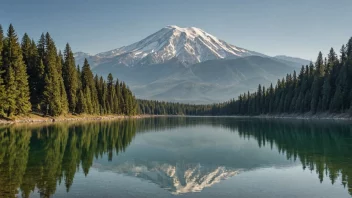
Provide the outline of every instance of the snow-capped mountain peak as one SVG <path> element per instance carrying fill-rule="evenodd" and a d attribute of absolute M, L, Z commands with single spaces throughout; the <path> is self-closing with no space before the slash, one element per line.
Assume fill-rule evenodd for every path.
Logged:
<path fill-rule="evenodd" d="M 170 25 L 165 27 L 153 34 L 138 42 L 112 50 L 94 55 L 95 59 L 103 60 L 108 59 L 115 64 L 120 64 L 128 66 L 162 63 L 172 59 L 176 58 L 185 65 L 190 65 L 201 62 L 217 59 L 231 59 L 239 57 L 254 55 L 260 55 L 258 53 L 243 49 L 227 43 L 208 33 L 201 29 L 194 27 L 187 27 L 183 28 L 175 25 Z"/>
<path fill-rule="evenodd" d="M 217 167 L 213 167 L 203 166 L 200 164 L 183 164 L 177 163 L 174 165 L 164 163 L 154 162 L 150 162 L 146 164 L 137 164 L 133 162 L 128 162 L 115 166 L 105 166 L 101 164 L 94 164 L 93 166 L 101 171 L 110 171 L 126 175 L 143 179 L 152 182 L 156 184 L 162 188 L 167 190 L 175 195 L 198 192 L 201 192 L 203 189 L 208 188 L 222 181 L 230 178 L 235 176 L 239 174 L 240 170 L 236 170 L 222 166 Z"/>

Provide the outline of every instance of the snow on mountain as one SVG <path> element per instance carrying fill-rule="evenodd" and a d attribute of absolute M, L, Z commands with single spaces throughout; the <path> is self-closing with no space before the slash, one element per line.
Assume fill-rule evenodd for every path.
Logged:
<path fill-rule="evenodd" d="M 210 187 L 215 184 L 232 177 L 238 174 L 239 170 L 232 170 L 222 166 L 216 167 L 211 167 L 203 166 L 200 164 L 180 164 L 172 165 L 163 163 L 155 162 L 150 162 L 147 164 L 137 164 L 133 162 L 126 162 L 126 163 L 111 167 L 112 166 L 105 166 L 101 164 L 92 165 L 102 171 L 110 171 L 135 177 L 150 181 L 158 185 L 162 188 L 167 190 L 176 195 L 194 192 L 201 192 L 205 188 Z"/>
<path fill-rule="evenodd" d="M 229 44 L 198 28 L 193 27 L 182 28 L 174 25 L 163 28 L 155 33 L 136 43 L 109 51 L 97 54 L 93 57 L 100 59 L 108 59 L 116 64 L 122 64 L 128 66 L 134 66 L 138 64 L 148 64 L 163 63 L 176 57 L 180 61 L 186 65 L 190 65 L 208 60 L 221 59 L 232 59 L 234 58 L 255 55 L 265 56 L 265 55 L 254 52 Z"/>
<path fill-rule="evenodd" d="M 75 59 L 77 57 L 84 57 L 93 56 L 91 54 L 83 52 L 78 52 L 74 53 L 74 55 Z"/>

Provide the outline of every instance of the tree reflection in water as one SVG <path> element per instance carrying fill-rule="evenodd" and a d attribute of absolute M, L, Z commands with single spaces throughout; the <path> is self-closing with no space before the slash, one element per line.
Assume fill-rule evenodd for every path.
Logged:
<path fill-rule="evenodd" d="M 58 184 L 64 184 L 69 192 L 76 172 L 80 169 L 84 174 L 88 175 L 94 159 L 107 155 L 109 160 L 117 156 L 120 152 L 124 152 L 137 133 L 152 131 L 162 131 L 178 127 L 190 127 L 200 125 L 216 127 L 224 127 L 247 139 L 252 138 L 257 141 L 259 147 L 268 146 L 287 156 L 289 160 L 293 159 L 301 161 L 303 169 L 308 169 L 317 173 L 321 182 L 328 177 L 332 184 L 342 183 L 352 196 L 352 126 L 348 123 L 325 122 L 296 120 L 297 121 L 251 119 L 225 118 L 206 117 L 202 118 L 182 117 L 165 117 L 134 120 L 101 122 L 81 123 L 63 123 L 41 126 L 22 125 L 20 126 L 0 127 L 0 197 L 13 197 L 20 193 L 24 197 L 29 197 L 32 191 L 38 191 L 42 197 L 49 197 L 55 193 Z"/>

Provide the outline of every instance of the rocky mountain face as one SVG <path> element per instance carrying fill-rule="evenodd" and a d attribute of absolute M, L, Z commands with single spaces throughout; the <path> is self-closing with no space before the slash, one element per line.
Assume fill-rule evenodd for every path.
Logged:
<path fill-rule="evenodd" d="M 131 67 L 138 65 L 158 64 L 166 62 L 174 58 L 176 58 L 185 65 L 190 65 L 208 60 L 221 59 L 230 59 L 254 55 L 264 55 L 231 45 L 200 29 L 195 27 L 182 28 L 177 26 L 167 26 L 142 40 L 133 44 L 105 52 L 99 53 L 93 56 L 82 52 L 76 53 L 76 59 L 80 61 L 84 58 L 95 60 L 94 65 L 103 62 L 109 61 L 115 64 L 119 64 Z"/>

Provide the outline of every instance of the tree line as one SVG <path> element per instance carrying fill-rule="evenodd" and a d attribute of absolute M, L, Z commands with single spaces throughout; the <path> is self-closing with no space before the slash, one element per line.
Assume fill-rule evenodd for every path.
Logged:
<path fill-rule="evenodd" d="M 69 44 L 67 43 L 63 53 L 57 49 L 54 41 L 49 33 L 43 33 L 37 43 L 25 33 L 20 44 L 16 33 L 14 27 L 10 24 L 6 37 L 0 24 L 0 116 L 5 117 L 10 117 L 20 115 L 26 115 L 31 112 L 54 116 L 64 115 L 68 113 L 77 114 L 119 114 L 132 115 L 137 113 L 137 102 L 131 91 L 125 83 L 113 78 L 112 74 L 109 74 L 106 81 L 102 76 L 93 75 L 89 63 L 85 60 L 83 66 L 76 65 L 73 53 Z"/>
<path fill-rule="evenodd" d="M 156 115 L 206 115 L 208 114 L 210 109 L 212 109 L 212 105 L 202 105 L 186 104 L 170 102 L 161 101 L 153 100 L 143 100 L 139 99 L 138 101 L 139 107 L 139 113 L 141 114 Z"/>
<path fill-rule="evenodd" d="M 313 114 L 324 112 L 335 113 L 348 113 L 352 112 L 352 36 L 346 45 L 343 45 L 338 56 L 332 47 L 325 59 L 320 51 L 314 65 L 311 61 L 310 65 L 302 66 L 298 75 L 295 70 L 292 74 L 287 74 L 285 78 L 279 79 L 275 87 L 271 84 L 268 88 L 259 84 L 257 91 L 253 93 L 245 93 L 240 95 L 237 100 L 232 100 L 225 103 L 213 106 L 212 111 L 213 114 L 225 114 L 248 115 L 270 114 L 289 113 L 305 113 L 309 112 Z"/>

